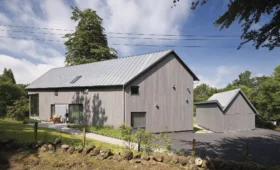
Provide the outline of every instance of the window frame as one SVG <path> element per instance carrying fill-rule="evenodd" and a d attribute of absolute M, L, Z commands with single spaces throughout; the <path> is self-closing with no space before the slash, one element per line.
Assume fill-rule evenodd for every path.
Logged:
<path fill-rule="evenodd" d="M 130 124 L 133 129 L 136 129 L 141 128 L 145 130 L 146 128 L 147 119 L 146 118 L 146 112 L 131 112 L 131 116 L 130 114 L 131 118 L 131 120 Z M 145 121 L 145 125 L 143 126 L 135 127 L 134 124 L 133 117 L 134 119 L 133 114 L 144 114 Z"/>
<path fill-rule="evenodd" d="M 139 86 L 130 86 L 130 89 L 131 95 L 139 95 Z M 133 90 L 134 88 L 137 89 L 137 93 L 133 93 Z"/>
<path fill-rule="evenodd" d="M 84 105 L 81 103 L 75 103 L 71 104 L 68 104 L 68 115 L 69 121 L 71 124 L 73 119 L 72 115 L 73 116 L 70 112 L 71 112 L 71 106 L 78 106 L 78 115 L 79 113 L 78 118 L 78 124 L 84 124 L 84 120 L 85 122 L 84 118 L 85 114 L 84 116 Z"/>
<path fill-rule="evenodd" d="M 51 119 L 55 113 L 55 104 L 51 104 L 51 111 L 50 115 L 51 113 Z"/>
<path fill-rule="evenodd" d="M 39 117 L 40 113 L 39 115 L 39 94 L 37 93 L 38 94 L 33 94 L 29 95 L 30 97 L 30 117 Z M 35 95 L 37 98 L 37 100 L 38 101 L 35 101 L 36 100 L 36 99 L 34 99 Z M 35 105 L 34 107 L 34 101 L 37 103 Z M 33 112 L 37 112 L 37 114 L 33 114 Z"/>

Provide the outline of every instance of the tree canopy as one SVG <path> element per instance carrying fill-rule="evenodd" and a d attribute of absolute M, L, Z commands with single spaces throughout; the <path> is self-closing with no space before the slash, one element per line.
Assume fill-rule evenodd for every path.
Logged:
<path fill-rule="evenodd" d="M 242 29 L 242 33 L 241 37 L 244 41 L 239 45 L 238 50 L 244 44 L 252 41 L 257 50 L 260 47 L 267 47 L 270 51 L 276 47 L 280 47 L 280 0 L 230 0 L 229 2 L 227 11 L 222 15 L 214 22 L 214 26 L 220 27 L 220 30 L 230 27 L 234 21 L 238 20 L 239 24 L 241 24 Z M 198 5 L 202 5 L 206 4 L 209 0 L 193 0 L 191 9 L 196 9 Z M 259 21 L 264 17 L 268 15 L 272 16 L 266 18 L 267 22 L 263 24 Z M 252 26 L 256 24 L 260 25 L 260 28 L 255 28 Z M 173 0 L 174 5 L 180 1 L 178 0 Z"/>
<path fill-rule="evenodd" d="M 194 100 L 195 102 L 199 102 L 208 100 L 209 97 L 218 92 L 219 91 L 215 88 L 208 86 L 210 85 L 204 84 L 200 84 L 202 85 L 197 86 L 194 91 Z"/>
<path fill-rule="evenodd" d="M 100 18 L 94 10 L 90 9 L 85 9 L 83 12 L 76 7 L 72 7 L 73 10 L 71 18 L 74 22 L 78 22 L 75 32 L 66 35 L 63 37 L 69 39 L 64 43 L 66 47 L 67 52 L 66 53 L 66 65 L 74 65 L 94 62 L 111 59 L 116 58 L 116 50 L 108 47 L 107 37 L 102 26 L 102 18 Z"/>
<path fill-rule="evenodd" d="M 11 69 L 7 69 L 5 68 L 2 75 L 1 73 L 0 76 L 0 116 L 5 116 L 7 112 L 7 106 L 13 105 L 13 102 L 19 99 L 23 96 L 27 97 L 26 96 L 26 93 L 24 89 L 24 86 L 22 85 L 15 84 L 15 80 Z"/>
<path fill-rule="evenodd" d="M 1 79 L 3 80 L 1 81 L 8 81 L 12 83 L 12 84 L 16 84 L 16 83 L 13 73 L 11 69 L 4 68 L 3 74 Z"/>

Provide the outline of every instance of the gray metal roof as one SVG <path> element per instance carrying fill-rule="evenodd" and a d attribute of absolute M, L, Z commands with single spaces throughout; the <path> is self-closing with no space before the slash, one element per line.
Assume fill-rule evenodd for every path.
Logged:
<path fill-rule="evenodd" d="M 172 50 L 166 50 L 164 51 L 156 52 L 128 57 L 124 57 L 116 59 L 109 60 L 86 64 L 72 66 L 68 66 L 60 68 L 55 68 L 50 70 L 43 75 L 27 86 L 27 89 L 55 88 L 70 87 L 80 87 L 103 86 L 107 86 L 124 85 L 131 80 L 139 75 L 146 70 L 151 67 L 163 58 L 172 52 L 176 53 Z M 188 67 L 183 63 L 185 68 L 191 73 L 195 80 L 199 80 Z M 82 76 L 74 83 L 69 83 L 78 76 Z"/>
<path fill-rule="evenodd" d="M 199 105 L 204 104 L 215 103 L 220 107 L 222 111 L 224 111 L 229 107 L 230 103 L 232 103 L 235 98 L 239 93 L 244 97 L 246 101 L 257 114 L 258 112 L 251 102 L 249 100 L 242 90 L 240 89 L 235 89 L 233 90 L 227 91 L 225 92 L 217 93 L 211 96 L 207 101 L 201 102 L 197 102 L 194 104 Z"/>
<path fill-rule="evenodd" d="M 225 92 L 217 93 L 211 96 L 208 100 L 209 101 L 213 100 L 217 100 L 219 102 L 223 109 L 225 109 L 230 103 L 238 93 L 239 93 L 240 89 L 237 89 L 228 91 Z"/>

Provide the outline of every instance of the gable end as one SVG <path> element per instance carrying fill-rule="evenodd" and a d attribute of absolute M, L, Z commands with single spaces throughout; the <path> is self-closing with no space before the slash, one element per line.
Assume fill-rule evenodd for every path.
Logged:
<path fill-rule="evenodd" d="M 193 73 L 190 69 L 182 60 L 173 50 L 171 51 L 165 55 L 160 59 L 156 62 L 155 63 L 148 67 L 137 75 L 123 85 L 126 86 L 132 82 L 136 79 L 138 78 L 149 70 L 153 67 L 159 63 L 168 56 L 172 54 L 174 54 L 175 57 L 179 62 L 186 70 L 193 78 L 194 81 L 199 81 L 198 77 Z"/>

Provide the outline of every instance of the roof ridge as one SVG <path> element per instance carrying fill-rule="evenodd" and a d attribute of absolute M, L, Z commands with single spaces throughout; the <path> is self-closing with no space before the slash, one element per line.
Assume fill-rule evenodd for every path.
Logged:
<path fill-rule="evenodd" d="M 172 51 L 175 49 L 165 49 L 167 50 L 162 50 L 151 52 L 139 54 L 134 55 L 130 56 L 127 56 L 116 58 L 119 59 L 131 57 L 134 57 L 144 55 L 157 53 L 162 52 L 168 51 Z"/>
<path fill-rule="evenodd" d="M 240 90 L 238 91 L 242 90 L 240 88 L 236 88 L 236 89 L 229 90 L 221 92 L 215 93 L 212 95 L 224 93 L 236 90 Z"/>
<path fill-rule="evenodd" d="M 168 49 L 164 50 L 156 51 L 152 52 L 139 54 L 128 56 L 123 57 L 119 57 L 111 59 L 105 60 L 94 62 L 81 64 L 68 66 L 56 67 L 49 70 L 56 69 L 64 68 L 68 67 L 66 68 L 72 67 L 84 65 L 87 65 L 97 63 L 103 62 L 107 61 L 116 60 L 127 58 L 140 56 L 143 55 L 158 53 L 168 51 L 174 51 L 174 49 Z"/>

